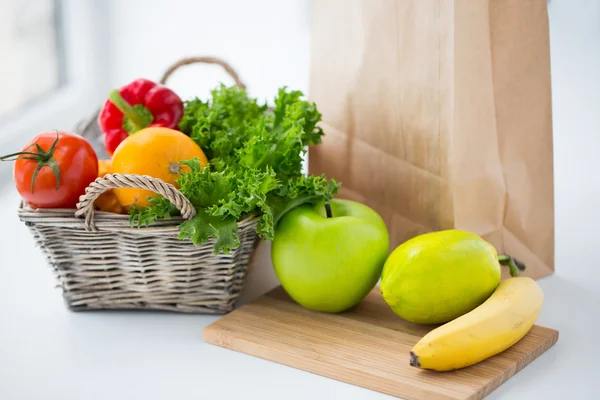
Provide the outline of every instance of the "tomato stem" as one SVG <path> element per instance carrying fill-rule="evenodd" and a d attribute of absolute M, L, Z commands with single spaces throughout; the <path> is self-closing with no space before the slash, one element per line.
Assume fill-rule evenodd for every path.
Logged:
<path fill-rule="evenodd" d="M 9 161 L 22 160 L 33 161 L 38 163 L 32 175 L 31 184 L 31 192 L 34 193 L 34 188 L 35 180 L 39 172 L 43 167 L 47 166 L 52 169 L 57 181 L 56 190 L 58 190 L 61 182 L 60 169 L 53 157 L 53 155 L 59 140 L 59 134 L 57 130 L 57 136 L 55 140 L 48 151 L 44 151 L 42 147 L 36 142 L 35 146 L 38 152 L 24 151 L 10 154 L 0 157 L 0 161 Z M 24 155 L 30 157 L 23 157 Z"/>
<path fill-rule="evenodd" d="M 32 152 L 22 151 L 24 152 L 19 152 L 10 154 L 0 157 L 1 162 L 2 161 L 13 161 L 20 158 L 17 156 L 24 155 L 29 155 L 36 156 L 40 153 L 38 152 Z M 19 159 L 23 159 L 22 157 Z"/>

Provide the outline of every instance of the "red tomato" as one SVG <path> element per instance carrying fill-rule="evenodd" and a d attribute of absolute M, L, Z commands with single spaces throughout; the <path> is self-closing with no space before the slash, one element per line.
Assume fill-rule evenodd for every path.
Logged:
<path fill-rule="evenodd" d="M 98 160 L 95 152 L 89 143 L 81 136 L 67 132 L 50 131 L 41 133 L 25 146 L 21 152 L 1 158 L 6 159 L 12 156 L 15 160 L 14 171 L 14 179 L 18 192 L 26 203 L 35 208 L 74 208 L 78 202 L 79 196 L 85 193 L 85 188 L 96 179 L 98 171 Z"/>

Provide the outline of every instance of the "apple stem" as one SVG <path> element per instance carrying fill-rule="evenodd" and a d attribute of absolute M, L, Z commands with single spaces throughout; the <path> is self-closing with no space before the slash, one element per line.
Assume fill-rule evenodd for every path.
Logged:
<path fill-rule="evenodd" d="M 332 218 L 332 213 L 331 206 L 329 202 L 326 202 L 325 205 L 326 214 L 327 218 Z"/>

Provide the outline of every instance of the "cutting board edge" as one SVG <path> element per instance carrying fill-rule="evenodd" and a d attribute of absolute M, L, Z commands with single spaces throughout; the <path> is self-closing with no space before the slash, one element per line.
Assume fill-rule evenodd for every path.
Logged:
<path fill-rule="evenodd" d="M 517 364 L 516 368 L 508 374 L 499 377 L 498 381 L 491 381 L 486 389 L 490 390 L 484 390 L 479 394 L 482 395 L 474 398 L 478 400 L 484 398 L 492 393 L 503 384 L 519 373 L 519 372 L 534 362 L 538 358 L 554 346 L 558 342 L 559 336 L 559 330 L 539 325 L 533 325 L 530 331 L 535 328 L 538 328 L 551 333 L 551 336 L 544 338 L 547 339 L 539 343 L 538 349 L 539 350 L 533 353 L 532 357 L 528 358 Z M 503 353 L 500 353 L 494 357 L 498 356 Z"/>
<path fill-rule="evenodd" d="M 258 350 L 260 348 L 269 348 L 267 346 L 249 341 L 231 334 L 232 332 L 219 326 L 216 322 L 205 327 L 203 331 L 204 342 L 229 350 L 234 351 L 291 368 L 355 386 L 396 397 L 398 397 L 397 391 L 387 391 L 382 389 L 383 386 L 377 386 L 375 383 L 371 384 L 368 380 L 358 386 L 353 379 L 344 379 L 344 375 L 337 372 L 328 375 L 321 372 L 318 365 L 325 364 L 312 359 L 313 365 L 300 367 L 303 358 L 292 353 L 282 351 L 278 349 L 270 348 L 277 356 L 272 356 L 268 357 Z M 428 400 L 478 400 L 480 397 L 471 397 L 441 396 L 437 393 L 433 393 L 429 391 L 425 391 Z M 388 382 L 388 385 L 397 385 L 398 383 L 385 378 L 380 377 L 360 371 L 354 371 L 374 378 Z M 416 390 L 425 390 L 408 381 L 405 385 L 409 385 Z M 413 397 L 407 395 L 402 399 L 409 400 L 419 400 L 423 397 Z M 347 368 L 343 368 L 346 377 L 348 373 L 354 370 Z M 250 346 L 242 346 L 247 342 Z"/>
<path fill-rule="evenodd" d="M 254 304 L 268 307 L 283 302 L 291 302 L 295 304 L 285 293 L 279 285 L 246 305 L 240 307 L 206 326 L 203 330 L 203 338 L 206 343 L 313 374 L 393 396 L 399 396 L 407 400 L 436 399 L 445 399 L 478 400 L 486 397 L 557 343 L 560 335 L 558 330 L 540 325 L 533 325 L 532 330 L 542 330 L 535 334 L 538 338 L 537 346 L 525 357 L 517 361 L 512 368 L 506 370 L 477 389 L 471 392 L 458 395 L 431 391 L 421 386 L 415 381 L 401 382 L 377 375 L 346 367 L 336 369 L 326 368 L 330 363 L 323 362 L 319 363 L 319 359 L 308 358 L 292 351 L 280 349 L 258 341 L 246 332 L 238 332 L 227 325 L 235 326 L 236 319 L 252 308 L 245 307 Z M 270 305 L 262 302 L 269 298 Z M 347 373 L 360 373 L 359 377 Z M 359 379 L 367 375 L 370 379 Z"/>
<path fill-rule="evenodd" d="M 210 324 L 203 329 L 204 342 L 229 350 L 235 351 L 267 361 L 338 381 L 397 397 L 399 392 L 382 390 L 385 385 L 378 386 L 367 381 L 358 386 L 352 379 L 345 379 L 343 374 L 326 375 L 319 370 L 316 359 L 311 362 L 316 365 L 300 367 L 302 358 L 291 353 L 271 348 L 271 356 L 267 356 L 259 349 L 270 349 L 265 345 L 249 341 L 241 337 L 237 337 L 235 333 L 219 324 L 226 316 Z M 529 358 L 518 364 L 515 369 L 493 381 L 482 390 L 477 391 L 466 397 L 444 396 L 437 393 L 426 392 L 428 400 L 478 400 L 483 399 L 551 348 L 556 344 L 559 338 L 559 331 L 551 328 L 535 325 L 534 326 L 548 331 L 553 334 L 541 343 L 538 350 Z M 396 382 L 362 372 L 361 374 L 372 376 L 373 378 L 385 380 L 392 386 L 398 384 Z M 405 400 L 418 400 L 424 397 L 413 397 L 409 394 L 401 394 Z M 413 383 L 409 382 L 404 384 L 416 390 L 424 390 Z M 344 367 L 346 373 L 352 370 Z"/>

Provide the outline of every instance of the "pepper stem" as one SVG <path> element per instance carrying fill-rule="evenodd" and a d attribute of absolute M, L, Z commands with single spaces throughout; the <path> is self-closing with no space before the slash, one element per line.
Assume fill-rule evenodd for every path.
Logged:
<path fill-rule="evenodd" d="M 332 214 L 331 206 L 329 202 L 326 202 L 325 205 L 326 214 L 327 218 L 331 218 L 333 217 Z"/>
<path fill-rule="evenodd" d="M 130 120 L 134 127 L 135 131 L 143 129 L 147 126 L 144 116 L 137 110 L 132 106 L 123 98 L 118 90 L 115 89 L 110 92 L 109 96 L 109 100 Z"/>
<path fill-rule="evenodd" d="M 515 277 L 519 276 L 519 271 L 522 271 L 526 269 L 526 265 L 521 262 L 517 260 L 513 257 L 508 255 L 502 255 L 498 256 L 498 260 L 501 265 L 508 266 L 511 276 Z"/>

